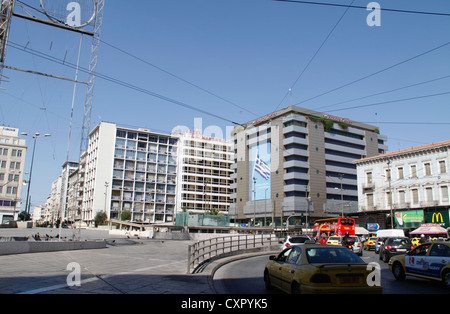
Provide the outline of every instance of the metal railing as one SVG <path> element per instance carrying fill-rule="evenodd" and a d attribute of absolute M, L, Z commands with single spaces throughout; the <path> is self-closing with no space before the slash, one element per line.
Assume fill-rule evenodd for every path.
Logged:
<path fill-rule="evenodd" d="M 274 234 L 255 234 L 251 235 L 240 235 L 232 236 L 216 237 L 198 242 L 188 246 L 188 258 L 187 273 L 194 273 L 208 262 L 218 258 L 239 253 L 240 252 L 244 252 L 249 250 L 260 249 L 274 245 L 279 245 L 279 238 Z"/>

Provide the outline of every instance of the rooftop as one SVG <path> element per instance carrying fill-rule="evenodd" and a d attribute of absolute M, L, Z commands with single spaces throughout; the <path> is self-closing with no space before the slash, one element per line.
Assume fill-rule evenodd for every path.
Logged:
<path fill-rule="evenodd" d="M 446 140 L 448 141 L 444 141 L 436 143 L 428 144 L 424 145 L 396 151 L 376 156 L 364 158 L 357 160 L 354 161 L 354 163 L 359 163 L 369 161 L 380 160 L 395 156 L 406 155 L 412 153 L 421 151 L 425 151 L 437 149 L 443 147 L 450 146 L 450 140 Z"/>

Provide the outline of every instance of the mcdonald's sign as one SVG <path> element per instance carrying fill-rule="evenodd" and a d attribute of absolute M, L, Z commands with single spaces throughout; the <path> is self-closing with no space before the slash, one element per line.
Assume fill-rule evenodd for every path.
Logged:
<path fill-rule="evenodd" d="M 449 221 L 450 219 L 449 215 L 450 215 L 448 210 L 444 210 L 446 211 L 439 211 L 431 212 L 427 213 L 427 222 L 430 223 L 440 224 L 443 227 L 449 227 L 450 225 Z"/>

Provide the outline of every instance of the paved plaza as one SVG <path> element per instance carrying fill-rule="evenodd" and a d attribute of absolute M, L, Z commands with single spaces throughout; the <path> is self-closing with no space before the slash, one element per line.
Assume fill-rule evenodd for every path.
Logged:
<path fill-rule="evenodd" d="M 129 237 L 121 236 L 110 236 L 107 230 L 89 230 L 81 229 L 81 240 L 91 240 L 106 239 L 107 247 L 103 249 L 81 250 L 38 253 L 7 255 L 0 256 L 0 294 L 37 294 L 41 293 L 50 294 L 210 294 L 215 293 L 208 282 L 208 271 L 200 274 L 186 274 L 188 245 L 195 241 L 139 239 L 134 236 Z M 32 236 L 39 232 L 41 237 L 45 235 L 54 236 L 58 234 L 58 229 L 32 228 L 34 229 L 0 229 L 0 237 L 23 236 Z M 61 237 L 71 238 L 73 234 L 73 229 L 62 229 Z M 79 287 L 73 284 L 80 283 Z"/>

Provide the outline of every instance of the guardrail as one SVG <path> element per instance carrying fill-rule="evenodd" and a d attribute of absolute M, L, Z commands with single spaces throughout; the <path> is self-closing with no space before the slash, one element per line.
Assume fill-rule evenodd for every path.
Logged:
<path fill-rule="evenodd" d="M 197 243 L 188 246 L 188 258 L 187 273 L 195 273 L 201 266 L 214 259 L 234 254 L 240 252 L 267 247 L 274 245 L 279 245 L 279 238 L 274 234 L 255 234 L 253 235 L 239 235 L 233 236 L 217 237 L 197 242 Z"/>

